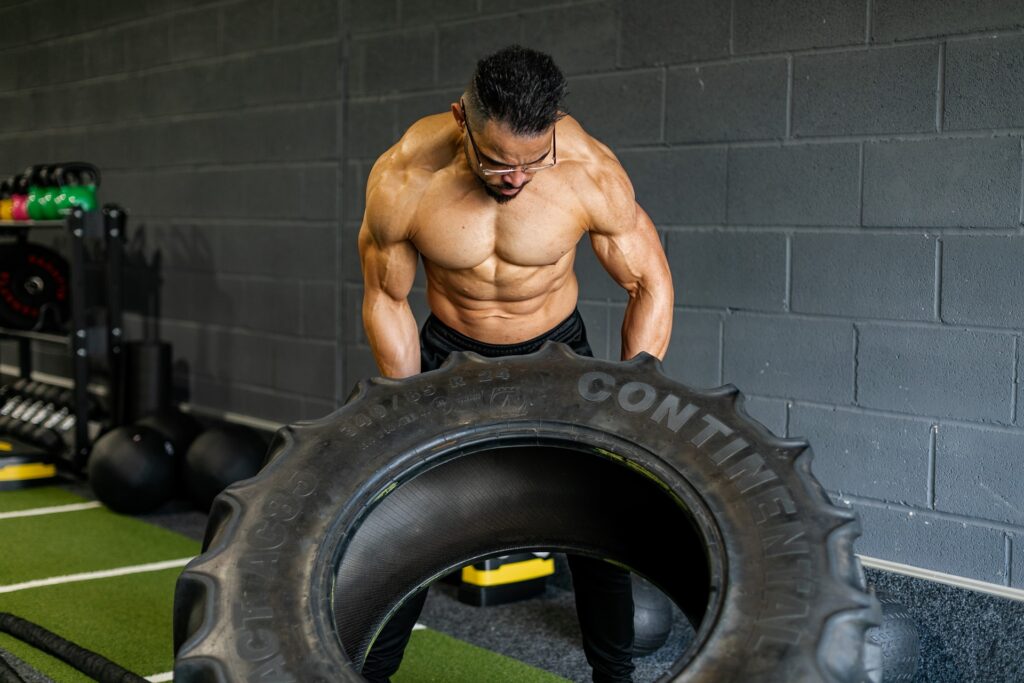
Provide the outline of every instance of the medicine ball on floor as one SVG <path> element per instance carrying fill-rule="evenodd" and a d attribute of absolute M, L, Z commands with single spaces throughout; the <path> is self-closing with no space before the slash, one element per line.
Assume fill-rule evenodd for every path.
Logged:
<path fill-rule="evenodd" d="M 135 422 L 135 424 L 153 429 L 159 433 L 172 444 L 175 452 L 174 461 L 177 479 L 180 483 L 182 490 L 186 489 L 185 465 L 186 453 L 195 439 L 202 431 L 202 425 L 192 416 L 175 409 L 166 409 L 143 417 Z"/>
<path fill-rule="evenodd" d="M 130 514 L 138 514 L 152 511 L 171 498 L 174 488 L 174 451 L 170 443 L 155 430 L 142 426 L 123 426 L 106 433 L 95 442 L 88 463 L 88 474 L 91 485 L 98 499 L 113 511 Z"/>
<path fill-rule="evenodd" d="M 267 444 L 255 430 L 240 426 L 233 425 L 208 429 L 195 438 L 186 455 L 186 468 L 185 477 L 188 494 L 198 509 L 205 512 L 209 510 L 214 498 L 231 483 L 254 476 L 261 469 L 267 449 Z"/>

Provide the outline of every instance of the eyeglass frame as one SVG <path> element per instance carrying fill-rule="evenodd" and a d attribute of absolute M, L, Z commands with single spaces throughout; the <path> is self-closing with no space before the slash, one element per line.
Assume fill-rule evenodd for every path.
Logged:
<path fill-rule="evenodd" d="M 507 175 L 520 170 L 531 175 L 540 171 L 554 167 L 557 163 L 556 127 L 552 126 L 552 143 L 549 151 L 542 159 L 550 154 L 552 155 L 552 162 L 542 166 L 515 165 L 507 168 L 495 169 L 484 168 L 481 154 L 470 129 L 464 101 L 460 98 L 460 105 L 467 134 L 475 155 L 479 171 L 485 176 Z M 491 163 L 495 161 L 488 158 Z"/>

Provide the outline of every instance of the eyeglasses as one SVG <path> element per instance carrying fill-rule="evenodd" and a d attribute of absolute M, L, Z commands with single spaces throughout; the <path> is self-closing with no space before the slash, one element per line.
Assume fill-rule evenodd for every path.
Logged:
<path fill-rule="evenodd" d="M 557 162 L 557 153 L 555 128 L 552 129 L 552 141 L 550 153 L 553 161 L 545 164 L 534 162 L 525 165 L 509 166 L 482 155 L 476 144 L 469 126 L 464 101 L 460 100 L 462 110 L 468 136 L 477 159 L 478 167 L 482 175 L 487 176 L 506 175 L 520 170 L 525 173 L 530 174 L 553 167 Z M 545 154 L 541 159 L 549 155 Z"/>

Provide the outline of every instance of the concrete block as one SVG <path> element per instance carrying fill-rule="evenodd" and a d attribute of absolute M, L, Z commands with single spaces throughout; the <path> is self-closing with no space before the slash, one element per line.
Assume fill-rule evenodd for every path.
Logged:
<path fill-rule="evenodd" d="M 953 130 L 1001 128 L 1018 128 L 1024 126 L 1024 35 L 988 36 L 980 39 L 948 42 L 946 49 L 944 113 L 943 123 L 944 129 Z"/>
<path fill-rule="evenodd" d="M 398 0 L 343 0 L 342 8 L 343 24 L 354 34 L 386 29 L 396 25 L 398 18 Z"/>
<path fill-rule="evenodd" d="M 1008 474 L 1021 472 L 1024 467 L 1024 431 L 953 425 L 942 425 L 937 433 L 936 454 L 935 505 L 938 510 L 1020 526 L 1024 526 L 1024 494 L 1018 477 Z"/>
<path fill-rule="evenodd" d="M 214 56 L 220 53 L 220 15 L 217 7 L 174 15 L 171 21 L 171 53 L 173 61 L 181 61 Z"/>
<path fill-rule="evenodd" d="M 343 298 L 338 313 L 341 317 L 340 322 L 340 340 L 342 344 L 368 344 L 362 320 L 362 307 L 364 288 L 362 284 L 346 283 L 342 285 L 343 289 L 340 293 Z M 315 313 L 310 309 L 310 314 L 317 315 L 319 321 L 323 313 Z"/>
<path fill-rule="evenodd" d="M 780 58 L 730 64 L 669 69 L 666 97 L 666 139 L 672 142 L 706 142 L 784 138 L 786 131 L 787 61 Z"/>
<path fill-rule="evenodd" d="M 0 110 L 5 114 L 0 119 L 0 133 L 9 133 L 27 130 L 33 127 L 34 119 L 34 109 L 32 99 L 16 94 L 0 96 Z"/>
<path fill-rule="evenodd" d="M 24 7 L 11 7 L 0 10 L 0 44 L 12 47 L 28 43 L 31 39 L 28 26 L 29 14 Z"/>
<path fill-rule="evenodd" d="M 866 14 L 863 2 L 844 0 L 736 0 L 734 12 L 734 47 L 737 54 L 756 53 L 849 45 L 863 43 L 866 29 Z"/>
<path fill-rule="evenodd" d="M 396 116 L 396 104 L 392 101 L 372 99 L 360 101 L 349 101 L 345 111 L 347 129 L 345 143 L 345 154 L 348 159 L 357 158 L 375 160 L 397 141 L 395 120 Z"/>
<path fill-rule="evenodd" d="M 573 7 L 563 7 L 530 13 L 524 17 L 522 28 L 523 45 L 550 54 L 564 74 L 584 73 L 609 70 L 615 67 L 618 42 L 619 23 L 617 13 L 617 2 L 605 1 Z"/>
<path fill-rule="evenodd" d="M 860 326 L 857 371 L 858 390 L 857 403 L 863 406 L 929 416 L 1008 423 L 1012 418 L 1010 408 L 1014 359 L 1013 336 L 1003 334 L 965 330 L 864 324 Z"/>
<path fill-rule="evenodd" d="M 588 133 L 611 147 L 657 142 L 662 138 L 662 124 L 663 74 L 660 69 L 638 72 L 605 74 L 571 79 L 567 105 L 569 113 L 580 122 Z M 629 108 L 608 107 L 608 102 L 629 102 Z"/>
<path fill-rule="evenodd" d="M 792 130 L 794 136 L 873 134 L 934 131 L 935 125 L 936 87 L 939 53 L 937 45 L 916 45 L 882 50 L 864 50 L 810 55 L 794 59 Z"/>
<path fill-rule="evenodd" d="M 789 318 L 736 314 L 725 317 L 724 339 L 723 382 L 735 384 L 742 392 L 771 397 L 781 397 L 842 404 L 852 403 L 854 382 L 854 326 L 847 321 L 793 319 Z"/>
<path fill-rule="evenodd" d="M 863 535 L 855 544 L 855 553 L 997 584 L 1003 584 L 1005 577 L 1005 552 L 1002 532 L 980 525 L 970 525 L 903 508 L 866 506 L 862 504 L 854 506 L 861 519 Z"/>
<path fill-rule="evenodd" d="M 269 47 L 275 43 L 275 0 L 251 0 L 244 3 L 222 7 L 223 35 L 223 50 L 226 55 Z"/>
<path fill-rule="evenodd" d="M 717 58 L 729 55 L 730 23 L 730 4 L 711 0 L 649 0 L 645 2 L 627 2 L 622 5 L 622 24 L 620 42 L 621 65 L 626 67 L 643 65 L 679 63 Z"/>
<path fill-rule="evenodd" d="M 791 410 L 790 432 L 794 437 L 807 439 L 815 453 L 812 469 L 816 477 L 828 490 L 919 507 L 928 507 L 928 473 L 930 426 L 928 421 L 861 413 L 841 408 L 794 404 Z"/>
<path fill-rule="evenodd" d="M 478 10 L 478 0 L 400 0 L 400 22 L 406 26 L 415 26 L 464 18 L 475 15 Z"/>
<path fill-rule="evenodd" d="M 344 371 L 342 385 L 343 389 L 342 394 L 347 396 L 359 380 L 379 376 L 380 372 L 369 346 L 349 344 L 344 347 Z"/>
<path fill-rule="evenodd" d="M 273 342 L 273 388 L 279 391 L 291 392 L 309 396 L 329 399 L 334 397 L 337 351 L 333 341 L 329 342 L 293 338 L 289 339 L 278 339 Z"/>
<path fill-rule="evenodd" d="M 401 136 L 413 123 L 426 116 L 437 114 L 450 113 L 451 104 L 458 102 L 463 92 L 463 87 L 454 87 L 443 90 L 422 94 L 403 95 L 393 100 L 396 111 L 396 127 L 394 133 L 394 140 Z"/>
<path fill-rule="evenodd" d="M 521 35 L 521 18 L 517 16 L 495 18 L 489 17 L 455 24 L 443 25 L 438 29 L 438 85 L 464 87 L 469 83 L 478 60 L 494 52 L 511 40 L 518 40 Z M 404 89 L 421 89 L 434 83 L 424 78 L 416 85 L 411 84 Z M 505 43 L 496 44 L 493 36 L 503 36 Z"/>
<path fill-rule="evenodd" d="M 338 97 L 341 93 L 341 52 L 338 41 L 326 44 L 309 46 L 301 48 L 294 53 L 301 64 L 300 101 L 318 100 Z"/>
<path fill-rule="evenodd" d="M 245 278 L 219 275 L 211 272 L 191 273 L 186 280 L 190 290 L 190 294 L 194 299 L 188 308 L 189 316 L 185 318 L 198 322 L 229 326 L 243 326 L 247 324 L 245 307 L 246 301 Z M 162 291 L 166 292 L 168 288 L 165 286 Z"/>
<path fill-rule="evenodd" d="M 57 59 L 57 55 L 54 51 L 43 46 L 30 46 L 18 50 L 13 54 L 9 56 L 10 63 L 14 65 L 17 71 L 16 88 L 21 89 L 35 88 L 52 84 L 56 81 L 57 65 L 52 63 Z"/>
<path fill-rule="evenodd" d="M 85 60 L 84 69 L 87 77 L 100 77 L 119 73 L 135 67 L 126 61 L 126 39 L 130 31 L 121 29 L 91 35 L 85 39 L 83 46 Z"/>
<path fill-rule="evenodd" d="M 170 20 L 164 19 L 157 19 L 133 25 L 132 30 L 125 32 L 125 62 L 131 70 L 141 70 L 168 63 L 171 58 Z"/>
<path fill-rule="evenodd" d="M 265 336 L 241 331 L 210 332 L 207 336 L 207 346 L 204 350 L 201 337 L 198 345 L 201 356 L 195 368 L 212 377 L 244 384 L 267 386 L 271 383 L 271 370 L 273 363 L 274 340 Z"/>
<path fill-rule="evenodd" d="M 345 198 L 343 205 L 343 214 L 345 219 L 358 223 L 362 219 L 365 208 L 365 199 L 367 178 L 372 167 L 372 162 L 363 162 L 347 160 L 347 164 L 343 170 L 343 183 Z"/>
<path fill-rule="evenodd" d="M 247 278 L 244 285 L 243 315 L 246 321 L 245 326 L 248 330 L 285 334 L 297 334 L 301 328 L 302 318 L 302 286 L 298 281 L 281 279 Z"/>
<path fill-rule="evenodd" d="M 608 305 L 609 325 L 609 337 L 608 358 L 611 360 L 622 360 L 622 348 L 621 331 L 624 320 L 625 312 L 625 304 L 617 304 L 613 303 Z"/>
<path fill-rule="evenodd" d="M 987 138 L 983 139 L 943 139 L 923 141 L 892 141 L 864 144 L 863 224 L 870 226 L 1005 227 L 1018 226 L 1021 179 L 1020 145 L 1018 138 Z"/>
<path fill-rule="evenodd" d="M 699 149 L 648 150 L 623 152 L 619 154 L 620 161 L 631 177 L 638 202 L 658 226 L 692 224 L 719 224 L 726 220 L 726 149 L 705 148 Z"/>
<path fill-rule="evenodd" d="M 817 145 L 738 149 L 729 149 L 728 223 L 742 225 L 857 225 L 859 221 L 859 150 L 856 144 Z"/>
<path fill-rule="evenodd" d="M 786 438 L 789 404 L 786 400 L 744 395 L 744 401 L 743 406 L 748 415 L 765 427 L 775 435 L 781 438 Z"/>
<path fill-rule="evenodd" d="M 306 0 L 299 7 L 290 2 L 282 2 L 278 3 L 277 24 L 277 38 L 280 43 L 303 43 L 337 36 L 339 29 L 339 22 L 338 18 L 339 6 L 338 0 Z"/>
<path fill-rule="evenodd" d="M 301 402 L 301 414 L 298 420 L 315 420 L 326 417 L 331 414 L 339 407 L 333 400 L 329 401 L 312 398 L 303 398 Z"/>
<path fill-rule="evenodd" d="M 932 320 L 934 315 L 935 238 L 915 235 L 843 234 L 819 234 L 797 233 L 792 238 L 792 311 L 805 313 L 908 320 Z"/>
<path fill-rule="evenodd" d="M 609 359 L 608 350 L 609 345 L 608 338 L 610 334 L 618 334 L 618 330 L 610 330 L 607 305 L 603 303 L 594 303 L 580 302 L 577 307 L 583 318 L 587 333 L 588 342 L 596 358 Z"/>
<path fill-rule="evenodd" d="M 311 106 L 257 114 L 246 113 L 245 118 L 251 135 L 260 134 L 263 141 L 260 145 L 253 139 L 249 145 L 262 147 L 263 160 L 300 161 L 310 161 L 314 160 L 337 161 L 338 116 L 337 107 L 333 102 Z"/>
<path fill-rule="evenodd" d="M 350 83 L 350 94 L 355 95 L 370 93 L 389 92 L 425 88 L 434 84 L 436 57 L 435 53 L 436 33 L 434 29 L 417 28 L 381 36 L 371 37 L 356 36 L 351 42 Z M 469 75 L 468 71 L 463 77 L 468 81 Z M 400 50 L 395 49 L 395 45 L 402 45 Z"/>
<path fill-rule="evenodd" d="M 957 0 L 934 0 L 926 5 L 914 0 L 873 0 L 871 38 L 873 42 L 880 42 L 1003 29 L 1009 29 L 1024 26 L 1024 12 L 1016 0 L 996 0 L 988 2 L 965 3 Z"/>
<path fill-rule="evenodd" d="M 690 306 L 772 311 L 783 311 L 785 307 L 786 289 L 786 239 L 785 235 L 744 232 L 691 232 L 673 231 L 667 234 L 667 253 L 680 303 Z"/>
<path fill-rule="evenodd" d="M 338 317 L 341 313 L 337 300 L 337 285 L 330 281 L 301 282 L 301 322 L 298 330 L 305 338 L 335 339 L 337 335 L 336 326 Z"/>
<path fill-rule="evenodd" d="M 303 170 L 301 202 L 301 210 L 296 216 L 311 220 L 334 220 L 337 216 L 337 197 L 338 181 L 336 165 L 312 165 Z"/>
<path fill-rule="evenodd" d="M 627 297 L 625 290 L 612 278 L 597 258 L 592 246 L 589 236 L 583 236 L 577 246 L 577 252 L 574 267 L 580 287 L 580 298 L 587 300 L 611 300 L 624 301 Z"/>
<path fill-rule="evenodd" d="M 81 32 L 83 25 L 83 15 L 90 13 L 88 7 L 72 0 L 37 0 L 29 12 L 27 25 L 29 39 L 34 42 L 75 34 Z M 22 7 L 20 11 L 24 12 L 26 8 Z"/>
<path fill-rule="evenodd" d="M 704 388 L 716 387 L 722 384 L 720 373 L 721 341 L 721 314 L 676 308 L 674 312 L 672 336 L 663 363 L 666 373 L 681 382 L 689 386 Z"/>
<path fill-rule="evenodd" d="M 942 281 L 941 312 L 943 321 L 956 324 L 972 324 L 995 327 L 1024 328 L 1024 307 L 1021 303 L 1020 292 L 1024 291 L 1024 270 L 1020 267 L 1024 260 L 1024 239 L 1020 236 L 972 236 L 950 235 L 942 239 Z"/>
<path fill-rule="evenodd" d="M 283 229 L 278 226 L 219 226 L 211 236 L 211 249 L 210 267 L 218 273 L 232 273 L 312 280 L 333 280 L 335 276 L 335 235 L 333 226 L 299 224 Z"/>

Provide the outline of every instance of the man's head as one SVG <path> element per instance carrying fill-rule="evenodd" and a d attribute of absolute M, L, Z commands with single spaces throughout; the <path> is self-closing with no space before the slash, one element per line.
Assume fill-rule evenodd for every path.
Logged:
<path fill-rule="evenodd" d="M 471 167 L 490 195 L 501 203 L 511 200 L 531 180 L 537 169 L 552 165 L 555 157 L 554 125 L 564 114 L 564 100 L 567 90 L 566 80 L 549 55 L 513 45 L 480 60 L 461 102 L 453 105 L 453 115 L 466 132 L 467 154 Z M 508 173 L 492 173 L 507 169 L 514 169 Z"/>

